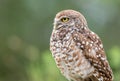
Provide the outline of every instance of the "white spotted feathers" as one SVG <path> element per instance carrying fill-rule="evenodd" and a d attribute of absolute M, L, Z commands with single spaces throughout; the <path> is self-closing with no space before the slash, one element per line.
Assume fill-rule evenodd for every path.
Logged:
<path fill-rule="evenodd" d="M 83 15 L 80 13 L 76 11 L 72 10 L 65 10 L 60 12 L 56 15 L 56 16 L 54 20 L 54 26 L 53 31 L 51 36 L 50 45 L 50 49 L 57 65 L 61 72 L 68 80 L 79 81 L 113 81 L 112 71 L 107 60 L 107 58 L 104 51 L 102 43 L 99 37 L 93 32 L 88 28 L 87 23 Z"/>

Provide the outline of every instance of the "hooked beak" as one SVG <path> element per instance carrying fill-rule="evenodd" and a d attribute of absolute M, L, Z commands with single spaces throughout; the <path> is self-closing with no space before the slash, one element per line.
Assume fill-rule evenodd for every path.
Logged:
<path fill-rule="evenodd" d="M 61 28 L 62 27 L 64 26 L 62 24 L 58 22 L 54 22 L 54 29 L 57 30 Z"/>

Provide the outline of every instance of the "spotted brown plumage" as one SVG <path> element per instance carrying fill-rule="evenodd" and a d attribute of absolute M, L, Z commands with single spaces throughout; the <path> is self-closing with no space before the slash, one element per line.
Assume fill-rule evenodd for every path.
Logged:
<path fill-rule="evenodd" d="M 54 22 L 54 26 L 50 41 L 50 49 L 57 65 L 61 72 L 69 81 L 73 80 L 74 81 L 113 81 L 112 71 L 107 60 L 103 46 L 101 41 L 99 37 L 93 32 L 88 28 L 87 22 L 83 15 L 80 13 L 76 11 L 72 10 L 66 10 L 59 12 L 56 16 Z"/>

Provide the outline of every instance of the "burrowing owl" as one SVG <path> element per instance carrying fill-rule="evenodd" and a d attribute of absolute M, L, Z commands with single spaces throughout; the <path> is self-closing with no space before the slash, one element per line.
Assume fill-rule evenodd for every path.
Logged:
<path fill-rule="evenodd" d="M 54 26 L 50 41 L 50 49 L 57 65 L 63 75 L 70 81 L 112 81 L 113 79 L 112 75 L 112 71 L 107 60 L 103 47 L 102 43 L 99 37 L 93 32 L 88 28 L 87 22 L 83 15 L 80 13 L 76 11 L 72 10 L 63 10 L 57 14 L 54 20 Z"/>

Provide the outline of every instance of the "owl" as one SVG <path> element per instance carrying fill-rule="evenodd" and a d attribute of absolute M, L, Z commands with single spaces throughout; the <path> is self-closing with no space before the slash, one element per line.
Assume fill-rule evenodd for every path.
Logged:
<path fill-rule="evenodd" d="M 52 33 L 50 40 L 50 49 L 55 60 L 57 66 L 60 70 L 63 75 L 70 81 L 113 81 L 113 78 L 112 71 L 108 62 L 107 59 L 103 46 L 102 42 L 97 34 L 96 34 L 88 28 L 87 22 L 85 18 L 80 12 L 73 10 L 62 10 L 64 11 L 60 11 L 56 16 L 54 20 L 54 25 Z"/>

